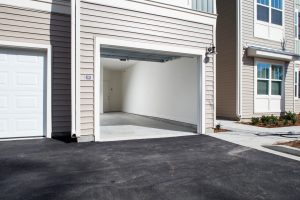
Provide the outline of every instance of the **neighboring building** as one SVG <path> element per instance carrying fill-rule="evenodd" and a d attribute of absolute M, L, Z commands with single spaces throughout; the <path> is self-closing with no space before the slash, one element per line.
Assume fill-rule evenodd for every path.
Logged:
<path fill-rule="evenodd" d="M 50 137 L 57 133 L 66 132 L 81 141 L 101 141 L 100 115 L 106 111 L 120 111 L 178 121 L 197 125 L 199 134 L 213 129 L 215 122 L 215 56 L 207 52 L 207 47 L 213 47 L 215 43 L 216 17 L 216 4 L 214 0 L 94 0 L 14 0 L 0 0 L 0 138 L 43 136 Z M 120 92 L 112 91 L 112 87 Z M 120 84 L 115 87 L 110 84 Z"/>
<path fill-rule="evenodd" d="M 295 22 L 294 20 L 295 26 L 295 53 L 299 55 L 300 55 L 300 2 L 299 0 L 295 0 Z M 295 87 L 294 92 L 295 90 L 295 110 L 297 113 L 300 112 L 300 61 L 295 61 L 295 80 L 294 78 Z"/>
<path fill-rule="evenodd" d="M 286 0 L 223 0 L 217 1 L 219 15 L 217 27 L 217 77 L 217 117 L 247 119 L 256 116 L 272 114 L 278 115 L 286 111 L 300 112 L 298 97 L 295 98 L 299 85 L 295 79 L 295 67 L 294 62 L 299 59 L 299 52 L 295 52 L 294 15 L 294 2 Z"/>

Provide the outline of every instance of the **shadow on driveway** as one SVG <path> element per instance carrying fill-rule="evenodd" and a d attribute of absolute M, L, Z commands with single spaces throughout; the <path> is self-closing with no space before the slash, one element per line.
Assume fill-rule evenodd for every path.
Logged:
<path fill-rule="evenodd" d="M 209 199 L 236 200 L 247 199 L 298 200 L 300 192 L 300 167 L 299 162 L 240 146 L 206 136 L 191 136 L 186 137 L 105 143 L 66 143 L 55 140 L 43 140 L 0 142 L 0 199 L 6 200 L 13 199 L 44 199 L 61 199 L 66 200 L 71 199 L 132 200 L 194 200 Z"/>

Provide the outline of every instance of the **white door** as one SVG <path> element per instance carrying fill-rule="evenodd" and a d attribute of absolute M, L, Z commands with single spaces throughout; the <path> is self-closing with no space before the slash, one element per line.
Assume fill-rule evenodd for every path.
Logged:
<path fill-rule="evenodd" d="M 45 135 L 44 124 L 45 115 L 44 108 L 44 94 L 46 94 L 45 83 L 45 57 L 44 53 L 35 51 L 10 49 L 0 48 L 0 138 L 30 137 L 43 136 Z"/>

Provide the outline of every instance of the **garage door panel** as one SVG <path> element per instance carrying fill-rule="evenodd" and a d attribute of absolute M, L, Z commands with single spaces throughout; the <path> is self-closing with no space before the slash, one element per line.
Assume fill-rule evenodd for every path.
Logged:
<path fill-rule="evenodd" d="M 45 57 L 43 53 L 23 50 L 5 49 L 1 48 L 0 51 L 0 57 L 3 58 L 0 62 L 0 112 L 0 138 L 26 137 L 39 136 L 44 136 L 44 105 L 45 67 Z"/>
<path fill-rule="evenodd" d="M 14 76 L 16 80 L 15 79 L 15 84 L 12 86 L 20 89 L 27 89 L 25 88 L 31 89 L 38 88 L 36 89 L 42 88 L 42 86 L 41 73 L 36 73 L 32 72 L 32 73 L 21 72 L 17 72 Z"/>
<path fill-rule="evenodd" d="M 8 75 L 9 77 L 8 72 L 6 72 L 0 71 L 0 88 L 3 89 L 8 87 L 8 79 L 9 81 L 8 77 Z"/>

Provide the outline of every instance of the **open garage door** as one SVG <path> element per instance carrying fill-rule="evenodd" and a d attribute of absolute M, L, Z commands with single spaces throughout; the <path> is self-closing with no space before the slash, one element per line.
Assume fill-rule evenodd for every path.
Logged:
<path fill-rule="evenodd" d="M 186 136 L 201 133 L 203 120 L 203 109 L 201 75 L 202 58 L 198 55 L 174 52 L 144 49 L 136 49 L 131 47 L 104 45 L 100 47 L 99 56 L 100 66 L 99 75 L 99 130 L 98 141 L 109 141 L 153 138 Z"/>

